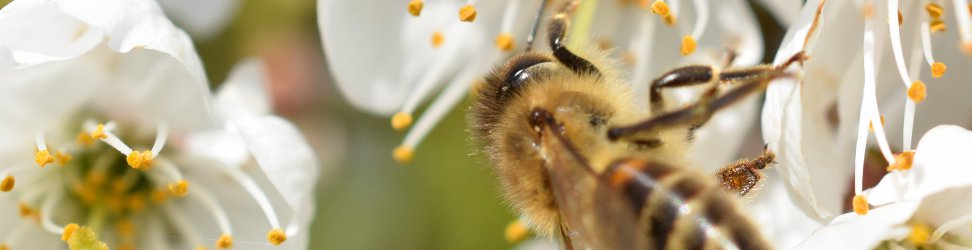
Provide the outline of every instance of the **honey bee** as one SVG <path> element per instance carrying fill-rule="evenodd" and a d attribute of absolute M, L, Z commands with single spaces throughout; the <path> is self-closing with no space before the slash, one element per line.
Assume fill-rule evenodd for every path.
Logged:
<path fill-rule="evenodd" d="M 654 80 L 649 90 L 651 108 L 644 112 L 635 108 L 631 91 L 619 76 L 615 66 L 604 53 L 591 50 L 585 57 L 567 48 L 564 43 L 570 23 L 571 5 L 566 3 L 551 19 L 546 28 L 551 52 L 528 51 L 515 56 L 497 67 L 482 80 L 469 120 L 474 134 L 484 145 L 484 151 L 500 179 L 505 197 L 533 230 L 541 235 L 561 238 L 564 248 L 623 249 L 769 249 L 769 245 L 732 196 L 745 196 L 764 179 L 761 170 L 774 162 L 774 154 L 767 150 L 753 160 L 742 160 L 729 164 L 718 171 L 714 178 L 687 167 L 686 151 L 692 130 L 703 124 L 716 112 L 747 96 L 763 91 L 772 79 L 788 76 L 783 69 L 805 59 L 803 53 L 796 54 L 788 61 L 777 66 L 764 65 L 719 70 L 715 67 L 700 65 L 677 68 Z M 676 108 L 667 108 L 663 89 L 704 85 L 707 89 L 694 104 Z M 732 83 L 733 88 L 721 91 L 718 85 Z"/>

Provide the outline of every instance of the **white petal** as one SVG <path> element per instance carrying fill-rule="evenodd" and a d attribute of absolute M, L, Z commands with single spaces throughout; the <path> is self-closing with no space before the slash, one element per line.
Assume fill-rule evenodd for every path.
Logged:
<path fill-rule="evenodd" d="M 824 225 L 801 210 L 793 201 L 797 197 L 791 197 L 792 193 L 786 188 L 785 183 L 777 174 L 769 174 L 763 187 L 751 194 L 755 197 L 753 201 L 745 205 L 745 209 L 755 221 L 765 237 L 778 249 L 790 249 L 809 237 L 813 232 Z"/>
<path fill-rule="evenodd" d="M 61 12 L 56 2 L 40 1 L 15 1 L 0 9 L 0 50 L 1 66 L 9 67 L 30 65 L 55 60 L 62 60 L 67 58 L 76 57 L 89 51 L 102 41 L 103 35 L 99 30 L 91 29 L 84 23 Z M 41 23 L 45 25 L 36 25 Z"/>
<path fill-rule="evenodd" d="M 305 200 L 312 193 L 317 174 L 317 162 L 311 149 L 295 126 L 283 119 L 276 117 L 264 117 L 238 120 L 236 124 L 244 138 L 251 153 L 259 164 L 260 168 L 270 181 L 284 197 L 289 205 L 293 208 L 300 208 L 302 202 L 313 202 Z"/>
<path fill-rule="evenodd" d="M 972 161 L 972 154 L 967 150 L 972 148 L 972 132 L 957 126 L 943 125 L 934 128 L 926 133 L 917 146 L 912 169 L 900 174 L 889 174 L 874 188 L 869 193 L 869 200 L 873 200 L 873 204 L 881 204 L 901 199 L 906 200 L 919 200 L 927 196 L 949 188 L 958 187 L 972 186 L 972 171 L 967 164 Z"/>
<path fill-rule="evenodd" d="M 860 216 L 854 213 L 849 213 L 836 217 L 831 224 L 813 233 L 814 234 L 809 238 L 794 249 L 871 249 L 883 240 L 888 239 L 893 235 L 895 226 L 903 224 L 910 218 L 919 205 L 918 201 L 910 201 L 891 204 L 884 207 L 873 209 L 866 215 Z"/>
<path fill-rule="evenodd" d="M 215 99 L 217 108 L 229 118 L 237 118 L 267 115 L 272 111 L 272 104 L 269 96 L 267 92 L 267 76 L 265 70 L 265 64 L 260 60 L 256 58 L 252 58 L 243 61 L 236 66 L 230 74 L 227 80 L 221 87 Z"/>
<path fill-rule="evenodd" d="M 220 34 L 224 28 L 228 26 L 236 15 L 238 8 L 239 10 L 240 0 L 209 0 L 205 1 L 183 0 L 165 0 L 159 2 L 167 15 L 176 23 L 181 27 L 185 28 L 195 39 L 200 41 L 209 40 Z"/>

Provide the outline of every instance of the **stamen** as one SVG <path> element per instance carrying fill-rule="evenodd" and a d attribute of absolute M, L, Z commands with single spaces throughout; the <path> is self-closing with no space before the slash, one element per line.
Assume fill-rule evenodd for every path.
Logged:
<path fill-rule="evenodd" d="M 972 18 L 970 18 L 970 12 L 966 9 L 961 6 L 967 6 L 968 2 L 965 0 L 953 0 L 954 7 L 956 15 L 956 21 L 958 24 L 958 28 L 961 40 L 961 46 L 966 54 L 970 55 L 972 52 L 965 49 L 972 46 L 972 27 L 970 27 L 970 23 L 972 23 Z"/>
<path fill-rule="evenodd" d="M 220 236 L 220 237 L 217 241 L 217 247 L 221 249 L 226 249 L 231 248 L 233 244 L 233 240 L 231 236 L 228 234 L 224 234 Z"/>
<path fill-rule="evenodd" d="M 411 115 L 403 112 L 397 112 L 392 118 L 391 123 L 393 128 L 397 131 L 401 132 L 412 124 L 413 118 Z"/>
<path fill-rule="evenodd" d="M 168 135 L 168 129 L 166 125 L 160 124 L 157 129 L 157 134 L 153 145 L 151 149 L 152 155 L 157 156 L 159 155 L 161 151 L 164 147 L 166 143 Z M 154 159 L 154 157 L 151 158 Z"/>
<path fill-rule="evenodd" d="M 502 51 L 507 52 L 512 51 L 515 47 L 512 35 L 508 33 L 501 33 L 501 34 L 497 36 L 495 43 L 497 48 Z"/>
<path fill-rule="evenodd" d="M 135 227 L 130 218 L 121 218 L 116 224 L 116 230 L 119 235 L 123 237 L 131 237 L 135 235 Z"/>
<path fill-rule="evenodd" d="M 946 71 L 947 71 L 947 67 L 944 63 L 940 62 L 936 62 L 932 64 L 931 69 L 932 76 L 935 78 L 941 78 Z"/>
<path fill-rule="evenodd" d="M 188 181 L 184 180 L 181 180 L 177 182 L 172 184 L 168 184 L 168 190 L 170 195 L 174 197 L 183 197 L 187 195 L 188 193 L 188 185 L 189 185 Z"/>
<path fill-rule="evenodd" d="M 202 242 L 199 237 L 199 234 L 195 227 L 190 224 L 188 219 L 182 214 L 175 211 L 170 204 L 166 204 L 161 206 L 161 211 L 166 214 L 166 217 L 168 217 L 170 222 L 179 230 L 176 231 L 182 232 L 184 236 L 188 241 L 191 245 L 201 246 L 196 248 L 198 250 L 201 248 L 205 249 L 205 247 L 202 247 Z"/>
<path fill-rule="evenodd" d="M 708 6 L 707 1 L 701 0 L 694 0 L 693 3 L 696 13 L 696 20 L 691 36 L 695 39 L 701 39 L 707 26 L 709 15 L 709 10 Z"/>
<path fill-rule="evenodd" d="M 281 228 L 280 222 L 274 209 L 270 201 L 266 195 L 255 181 L 244 173 L 238 169 L 232 168 L 227 168 L 225 172 L 229 176 L 243 187 L 257 203 L 263 211 L 271 227 L 276 229 Z"/>
<path fill-rule="evenodd" d="M 515 1 L 511 1 L 507 3 L 502 20 L 500 32 L 496 39 L 496 47 L 502 51 L 507 52 L 511 51 L 515 48 L 515 44 L 511 33 L 515 24 L 515 19 L 519 11 L 519 7 L 521 6 L 521 1 L 517 0 Z"/>
<path fill-rule="evenodd" d="M 154 155 L 151 151 L 146 150 L 141 152 L 135 151 L 129 153 L 126 158 L 128 164 L 133 168 L 139 170 L 148 170 L 152 166 Z"/>
<path fill-rule="evenodd" d="M 47 149 L 43 149 L 45 150 L 40 150 L 35 153 L 35 162 L 42 168 L 47 164 L 53 163 L 54 159 L 50 153 Z"/>
<path fill-rule="evenodd" d="M 972 222 L 972 214 L 968 214 L 963 216 L 947 221 L 941 224 L 931 235 L 929 242 L 933 243 L 939 240 L 948 232 L 958 228 L 964 227 L 968 227 Z"/>
<path fill-rule="evenodd" d="M 880 115 L 881 126 L 884 126 L 885 124 L 885 117 L 882 115 Z M 872 133 L 874 131 L 873 122 L 869 122 L 869 129 Z"/>
<path fill-rule="evenodd" d="M 662 17 L 666 17 L 671 15 L 671 12 L 669 6 L 663 1 L 665 0 L 656 0 L 656 1 L 652 3 L 650 7 L 653 13 L 654 13 Z"/>
<path fill-rule="evenodd" d="M 903 84 L 907 87 L 911 81 L 911 78 L 908 74 L 908 72 L 904 62 L 903 50 L 901 45 L 900 34 L 900 27 L 893 24 L 898 21 L 891 19 L 898 10 L 898 0 L 890 0 L 888 3 L 888 19 L 891 42 L 893 54 L 897 68 Z"/>
<path fill-rule="evenodd" d="M 926 4 L 925 9 L 930 17 L 933 19 L 941 19 L 944 12 L 942 6 L 936 3 L 930 3 Z"/>
<path fill-rule="evenodd" d="M 19 214 L 21 217 L 25 218 L 29 217 L 35 213 L 34 209 L 30 207 L 28 203 L 23 202 L 19 202 L 18 206 Z"/>
<path fill-rule="evenodd" d="M 528 235 L 529 231 L 527 227 L 523 224 L 521 220 L 517 219 L 508 224 L 505 230 L 504 234 L 505 238 L 508 243 L 516 243 L 524 239 Z"/>
<path fill-rule="evenodd" d="M 64 241 L 68 241 L 78 229 L 79 225 L 74 223 L 70 223 L 63 228 L 61 235 L 61 240 Z"/>
<path fill-rule="evenodd" d="M 414 156 L 414 150 L 410 147 L 405 145 L 401 145 L 393 150 L 393 159 L 400 164 L 409 164 L 412 160 Z"/>
<path fill-rule="evenodd" d="M 228 236 L 232 234 L 230 221 L 225 211 L 217 201 L 213 197 L 206 188 L 199 186 L 194 188 L 194 191 L 188 196 L 198 201 L 210 211 L 216 221 L 220 230 L 224 236 Z"/>
<path fill-rule="evenodd" d="M 150 196 L 150 200 L 152 203 L 157 205 L 162 204 L 168 199 L 168 196 L 167 189 L 163 189 L 159 188 L 160 189 L 155 189 L 151 191 Z"/>
<path fill-rule="evenodd" d="M 908 89 L 907 93 L 910 100 L 916 103 L 920 103 L 925 99 L 927 94 L 927 90 L 925 85 L 922 81 L 918 80 L 911 84 L 911 85 Z"/>
<path fill-rule="evenodd" d="M 903 15 L 899 9 L 897 12 L 897 16 L 898 26 L 902 26 L 904 21 L 903 19 Z"/>
<path fill-rule="evenodd" d="M 889 165 L 886 169 L 887 172 L 898 170 L 902 171 L 911 169 L 915 152 L 913 151 L 905 151 L 895 156 L 895 163 Z"/>
<path fill-rule="evenodd" d="M 859 215 L 866 215 L 869 209 L 868 205 L 867 200 L 863 195 L 859 194 L 853 198 L 853 199 L 852 203 L 854 212 Z"/>
<path fill-rule="evenodd" d="M 475 20 L 477 13 L 476 9 L 473 5 L 469 4 L 468 4 L 466 5 L 465 5 L 459 9 L 459 20 L 463 22 L 471 22 Z"/>
<path fill-rule="evenodd" d="M 15 180 L 13 176 L 9 175 L 8 175 L 1 181 L 0 182 L 0 191 L 5 192 L 9 192 L 14 188 L 15 184 Z"/>
<path fill-rule="evenodd" d="M 95 141 L 96 139 L 92 137 L 89 133 L 81 132 L 79 132 L 77 137 L 76 138 L 76 142 L 81 145 L 84 146 L 88 146 L 92 145 Z"/>
<path fill-rule="evenodd" d="M 879 113 L 876 102 L 875 83 L 876 79 L 875 72 L 876 63 L 875 54 L 875 47 L 873 18 L 869 18 L 873 15 L 873 7 L 869 1 L 865 6 L 865 30 L 863 38 L 864 70 L 864 87 L 860 111 L 857 140 L 855 150 L 855 172 L 854 170 L 855 193 L 861 198 L 855 197 L 854 202 L 855 212 L 862 214 L 866 213 L 866 201 L 861 194 L 862 190 L 864 157 L 864 151 L 868 135 L 867 130 L 868 124 L 880 122 Z M 883 127 L 878 126 L 874 128 L 877 141 L 883 155 L 889 164 L 894 164 L 894 160 L 887 142 Z"/>
<path fill-rule="evenodd" d="M 408 11 L 412 16 L 416 17 L 420 16 L 422 10 L 424 6 L 424 2 L 421 0 L 412 0 L 408 5 Z"/>
<path fill-rule="evenodd" d="M 121 153 L 127 156 L 132 153 L 132 149 L 119 138 L 109 131 L 105 130 L 105 138 L 102 138 L 101 140 Z"/>
<path fill-rule="evenodd" d="M 928 243 L 931 236 L 931 228 L 927 224 L 921 223 L 913 223 L 911 226 L 911 231 L 906 239 L 915 246 L 920 246 L 924 245 Z"/>
<path fill-rule="evenodd" d="M 288 239 L 286 235 L 282 229 L 277 228 L 270 231 L 267 236 L 269 242 L 274 245 L 278 246 Z"/>
<path fill-rule="evenodd" d="M 433 48 L 439 48 L 444 42 L 444 36 L 442 32 L 440 31 L 434 31 L 432 35 L 431 40 L 431 44 Z"/>
<path fill-rule="evenodd" d="M 127 209 L 131 212 L 136 214 L 142 212 L 146 205 L 146 202 L 145 197 L 143 193 L 137 193 L 135 194 L 129 195 L 126 201 Z"/>
<path fill-rule="evenodd" d="M 930 22 L 929 26 L 932 32 L 945 32 L 946 30 L 946 26 L 943 20 L 939 19 L 935 19 Z"/>
<path fill-rule="evenodd" d="M 72 156 L 63 152 L 64 151 L 58 151 L 54 157 L 54 161 L 61 167 L 64 167 L 72 158 Z"/>
<path fill-rule="evenodd" d="M 681 51 L 681 55 L 686 56 L 692 54 L 695 50 L 697 45 L 695 39 L 691 36 L 684 36 L 682 40 Z"/>
<path fill-rule="evenodd" d="M 99 139 L 99 140 L 107 138 L 107 136 L 105 132 L 105 125 L 103 124 L 98 124 L 95 130 L 92 132 L 91 133 L 90 137 L 95 139 Z"/>

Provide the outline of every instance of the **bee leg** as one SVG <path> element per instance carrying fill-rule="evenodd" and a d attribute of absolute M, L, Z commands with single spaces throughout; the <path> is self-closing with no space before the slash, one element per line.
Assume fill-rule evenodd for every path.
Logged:
<path fill-rule="evenodd" d="M 652 81 L 649 91 L 651 109 L 655 111 L 664 110 L 664 102 L 660 91 L 664 88 L 683 87 L 708 83 L 712 82 L 713 76 L 717 74 L 715 69 L 710 66 L 694 65 L 673 69 L 660 77 Z"/>
<path fill-rule="evenodd" d="M 764 178 L 762 171 L 770 164 L 775 163 L 775 154 L 769 150 L 764 145 L 764 152 L 753 160 L 745 159 L 741 159 L 727 165 L 716 172 L 716 178 L 724 190 L 730 193 L 736 194 L 740 197 L 746 196 L 750 192 L 758 188 Z"/>
<path fill-rule="evenodd" d="M 566 47 L 566 39 L 567 31 L 570 25 L 571 12 L 576 2 L 570 2 L 557 14 L 552 19 L 548 27 L 548 31 L 549 43 L 554 55 L 560 62 L 574 72 L 580 74 L 587 74 L 597 76 L 601 75 L 600 71 L 589 61 L 575 54 Z"/>

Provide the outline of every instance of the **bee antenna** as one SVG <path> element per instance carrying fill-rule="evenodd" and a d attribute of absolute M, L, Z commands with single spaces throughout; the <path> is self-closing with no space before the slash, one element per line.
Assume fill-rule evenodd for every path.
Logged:
<path fill-rule="evenodd" d="M 525 51 L 531 51 L 532 49 L 533 43 L 537 34 L 542 17 L 546 8 L 546 6 L 549 0 L 543 0 L 539 9 L 536 16 L 529 35 L 527 37 L 526 46 Z"/>

